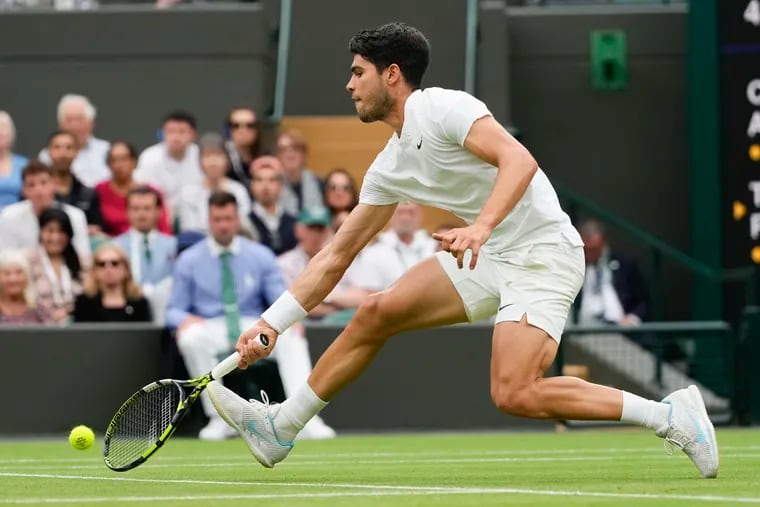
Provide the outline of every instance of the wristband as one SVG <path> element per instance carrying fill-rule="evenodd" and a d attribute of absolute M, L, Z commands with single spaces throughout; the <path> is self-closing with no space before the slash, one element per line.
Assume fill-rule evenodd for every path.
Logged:
<path fill-rule="evenodd" d="M 285 291 L 267 310 L 262 313 L 261 318 L 275 330 L 280 334 L 294 324 L 307 316 L 307 312 L 296 299 L 291 292 Z"/>

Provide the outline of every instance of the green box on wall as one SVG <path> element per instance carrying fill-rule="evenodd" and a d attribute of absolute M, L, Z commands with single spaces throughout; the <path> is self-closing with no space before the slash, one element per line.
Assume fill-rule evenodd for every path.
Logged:
<path fill-rule="evenodd" d="M 595 30 L 590 33 L 590 63 L 592 88 L 600 90 L 625 90 L 628 85 L 628 66 L 626 50 L 626 36 L 623 30 Z"/>

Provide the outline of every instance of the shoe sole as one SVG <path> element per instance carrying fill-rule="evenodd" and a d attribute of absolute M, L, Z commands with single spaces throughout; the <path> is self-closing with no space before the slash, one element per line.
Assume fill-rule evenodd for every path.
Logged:
<path fill-rule="evenodd" d="M 209 391 L 211 401 L 220 416 L 232 427 L 237 431 L 253 456 L 261 465 L 267 468 L 273 468 L 274 464 L 251 442 L 247 438 L 243 437 L 243 431 L 234 421 L 230 420 L 221 408 L 217 404 L 213 395 L 211 395 L 211 391 Z"/>
<path fill-rule="evenodd" d="M 699 390 L 695 385 L 690 385 L 688 390 L 700 413 L 705 424 L 708 434 L 710 449 L 715 451 L 711 455 L 715 459 L 716 467 L 714 474 L 712 475 L 704 476 L 707 478 L 713 478 L 717 477 L 719 465 L 719 456 L 715 431 L 712 423 L 707 413 L 705 404 L 702 396 Z"/>

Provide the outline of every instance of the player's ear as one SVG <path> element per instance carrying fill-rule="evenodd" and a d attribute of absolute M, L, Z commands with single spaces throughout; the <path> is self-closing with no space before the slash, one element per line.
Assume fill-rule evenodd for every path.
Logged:
<path fill-rule="evenodd" d="M 402 78 L 402 74 L 400 68 L 397 64 L 393 63 L 386 68 L 385 73 L 385 78 L 386 84 L 391 85 L 395 83 Z"/>

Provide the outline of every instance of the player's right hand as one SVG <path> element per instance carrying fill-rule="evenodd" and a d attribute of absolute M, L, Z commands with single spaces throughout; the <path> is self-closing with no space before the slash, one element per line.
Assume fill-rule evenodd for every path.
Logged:
<path fill-rule="evenodd" d="M 260 319 L 256 324 L 242 333 L 241 334 L 236 345 L 236 350 L 240 354 L 241 358 L 238 364 L 239 368 L 244 369 L 259 360 L 268 357 L 271 353 L 275 345 L 279 334 L 264 321 Z M 262 334 L 265 335 L 268 341 L 268 345 L 264 346 L 258 337 Z"/>

